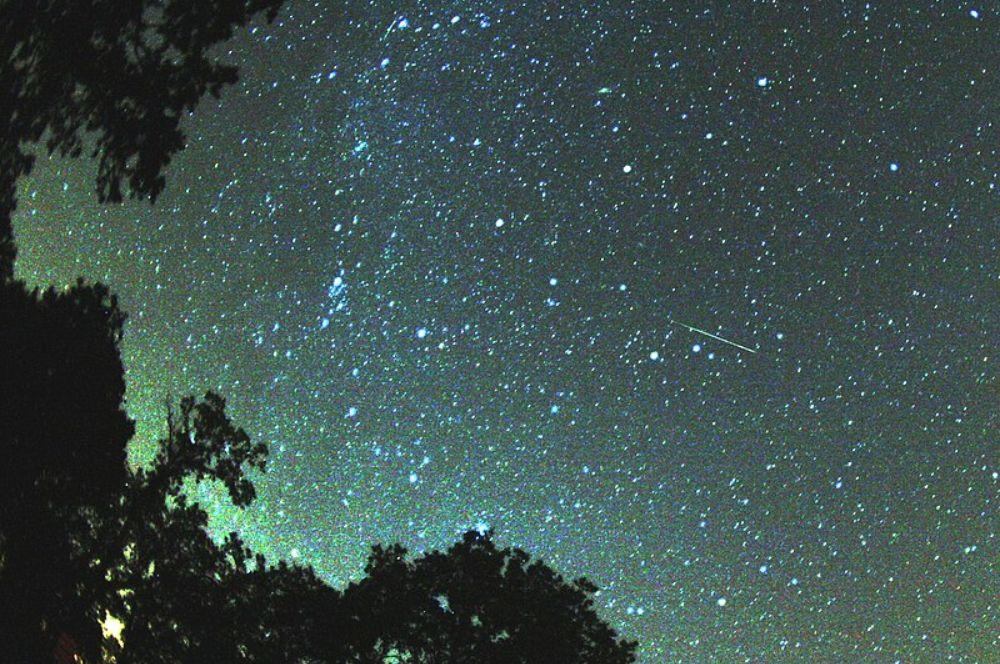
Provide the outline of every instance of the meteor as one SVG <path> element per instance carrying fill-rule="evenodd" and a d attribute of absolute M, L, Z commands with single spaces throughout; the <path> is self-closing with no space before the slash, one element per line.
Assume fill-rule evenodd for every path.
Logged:
<path fill-rule="evenodd" d="M 759 351 L 729 340 L 696 327 L 671 319 L 670 323 L 682 326 L 690 331 L 700 334 L 752 353 L 756 354 Z"/>

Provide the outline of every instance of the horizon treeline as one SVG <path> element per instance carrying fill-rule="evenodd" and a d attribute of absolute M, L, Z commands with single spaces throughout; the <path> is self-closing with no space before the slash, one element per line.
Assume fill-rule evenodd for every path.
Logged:
<path fill-rule="evenodd" d="M 120 349 L 126 317 L 109 287 L 82 279 L 64 288 L 31 289 L 15 277 L 16 246 L 12 224 L 18 180 L 29 174 L 38 148 L 66 157 L 88 156 L 97 163 L 96 188 L 101 202 L 117 202 L 126 197 L 155 200 L 166 184 L 165 168 L 186 142 L 180 123 L 206 94 L 217 95 L 237 78 L 236 67 L 213 61 L 210 50 L 259 15 L 271 22 L 284 0 L 149 0 L 124 4 L 115 0 L 58 0 L 48 3 L 0 0 L 0 38 L 6 58 L 0 68 L 0 254 L 0 487 L 0 660 L 7 662 L 345 662 L 622 663 L 635 661 L 636 643 L 622 639 L 597 614 L 593 600 L 598 588 L 585 579 L 570 580 L 518 548 L 498 548 L 489 532 L 470 531 L 450 547 L 413 558 L 398 544 L 373 546 L 362 580 L 337 590 L 318 578 L 311 567 L 267 560 L 232 532 L 221 543 L 208 534 L 208 514 L 187 492 L 199 482 L 218 482 L 237 508 L 248 508 L 256 496 L 247 471 L 264 469 L 268 450 L 229 420 L 220 394 L 184 398 L 169 409 L 166 433 L 150 466 L 130 468 L 125 456 L 135 428 L 124 407 L 125 381 Z"/>

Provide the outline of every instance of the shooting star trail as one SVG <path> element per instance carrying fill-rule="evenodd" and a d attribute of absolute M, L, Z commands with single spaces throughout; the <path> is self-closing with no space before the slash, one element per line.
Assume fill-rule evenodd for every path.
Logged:
<path fill-rule="evenodd" d="M 682 326 L 690 331 L 700 334 L 752 353 L 756 354 L 759 351 L 748 347 L 695 327 L 676 320 L 671 319 L 671 323 Z"/>

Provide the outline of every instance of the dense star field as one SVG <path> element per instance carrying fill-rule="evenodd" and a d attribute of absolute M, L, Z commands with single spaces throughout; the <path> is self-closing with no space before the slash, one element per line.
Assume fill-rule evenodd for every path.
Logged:
<path fill-rule="evenodd" d="M 569 575 L 586 575 L 601 587 L 600 612 L 627 637 L 640 639 L 640 661 L 986 662 L 1000 649 L 998 362 L 1000 354 L 1000 20 L 994 7 L 958 2 L 762 4 L 631 2 L 466 2 L 375 3 L 343 9 L 291 0 L 274 24 L 243 32 L 220 56 L 241 66 L 241 81 L 188 119 L 189 146 L 167 169 L 168 188 L 156 205 L 101 206 L 94 201 L 92 163 L 42 159 L 20 189 L 18 274 L 32 283 L 67 283 L 79 273 L 108 282 L 130 313 L 125 344 L 129 405 L 139 430 L 133 459 L 146 460 L 165 427 L 165 400 L 214 388 L 227 396 L 234 419 L 272 449 L 259 500 L 243 515 L 223 507 L 225 496 L 206 493 L 221 533 L 237 525 L 267 555 L 307 562 L 337 586 L 359 576 L 369 544 L 398 540 L 417 550 L 446 546 L 467 528 L 494 528 L 501 543 L 521 546 Z"/>

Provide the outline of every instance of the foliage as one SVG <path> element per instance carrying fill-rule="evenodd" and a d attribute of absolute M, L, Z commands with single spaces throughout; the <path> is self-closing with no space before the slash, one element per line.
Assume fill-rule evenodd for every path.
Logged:
<path fill-rule="evenodd" d="M 77 158 L 86 146 L 98 163 L 97 188 L 100 200 L 119 201 L 125 193 L 154 200 L 165 186 L 164 169 L 186 141 L 179 123 L 207 93 L 217 97 L 223 86 L 237 81 L 237 68 L 214 61 L 211 50 L 262 11 L 271 21 L 284 0 L 119 0 L 0 0 L 0 53 L 8 54 L 0 65 L 0 221 L 0 280 L 12 276 L 15 251 L 10 219 L 16 206 L 16 181 L 32 169 L 32 146 L 43 139 L 49 152 Z"/>
<path fill-rule="evenodd" d="M 519 549 L 497 549 L 490 534 L 469 533 L 446 552 L 432 552 L 410 562 L 401 546 L 374 547 L 364 579 L 340 593 L 319 580 L 311 569 L 282 563 L 271 565 L 232 532 L 221 544 L 209 534 L 207 512 L 189 497 L 194 484 L 207 481 L 224 486 L 234 506 L 249 507 L 256 493 L 247 471 L 264 469 L 268 449 L 231 423 L 222 398 L 210 392 L 201 400 L 186 398 L 167 417 L 167 433 L 150 468 L 128 469 L 124 450 L 133 430 L 123 410 L 123 369 L 118 351 L 124 317 L 104 286 L 80 283 L 63 293 L 28 291 L 13 281 L 3 286 L 0 306 L 0 351 L 9 370 L 0 379 L 0 443 L 8 459 L 0 487 L 0 628 L 3 662 L 45 662 L 60 643 L 93 662 L 111 658 L 120 664 L 147 662 L 495 662 L 500 663 L 569 662 L 618 664 L 633 661 L 635 644 L 622 641 L 594 612 L 594 586 L 584 579 L 571 582 Z M 108 612 L 123 623 L 120 640 L 103 638 L 98 624 Z"/>
<path fill-rule="evenodd" d="M 263 470 L 268 449 L 231 423 L 222 398 L 209 392 L 200 402 L 188 397 L 167 417 L 167 433 L 150 468 L 130 469 L 125 450 L 135 430 L 124 409 L 124 371 L 119 350 L 125 318 L 106 286 L 79 281 L 67 290 L 30 290 L 12 277 L 16 251 L 11 226 L 17 180 L 31 171 L 34 144 L 44 140 L 48 151 L 77 158 L 87 144 L 98 163 L 97 188 L 100 200 L 116 201 L 127 195 L 155 200 L 165 185 L 164 169 L 185 143 L 180 121 L 202 99 L 236 80 L 236 68 L 212 61 L 211 50 L 261 11 L 271 20 L 284 0 L 0 0 L 0 48 L 7 56 L 0 64 L 0 277 L 0 551 L 0 661 L 15 663 L 81 658 L 88 662 L 497 662 L 632 662 L 635 644 L 620 640 L 592 609 L 596 588 L 584 579 L 570 582 L 518 549 L 497 549 L 489 535 L 470 533 L 451 549 L 408 561 L 401 546 L 374 547 L 364 579 L 339 593 L 317 578 L 311 568 L 265 561 L 232 532 L 221 544 L 210 535 L 206 510 L 190 499 L 189 488 L 200 482 L 218 482 L 236 507 L 247 508 L 256 496 L 247 471 Z M 100 625 L 109 613 L 122 623 L 117 638 L 104 638 Z"/>
<path fill-rule="evenodd" d="M 244 473 L 250 468 L 263 469 L 267 449 L 262 443 L 252 444 L 245 431 L 234 427 L 225 413 L 225 401 L 211 392 L 202 401 L 182 399 L 179 415 L 169 414 L 167 435 L 151 468 L 137 470 L 132 476 L 122 505 L 127 551 L 123 565 L 113 571 L 113 582 L 120 591 L 109 610 L 125 624 L 121 637 L 125 648 L 115 648 L 117 662 L 262 661 L 296 661 L 310 619 L 306 612 L 309 597 L 333 593 L 309 569 L 283 564 L 269 568 L 262 555 L 254 555 L 234 532 L 220 545 L 208 534 L 208 516 L 199 504 L 190 502 L 187 491 L 193 483 L 209 480 L 225 485 L 234 504 L 245 508 L 254 498 L 254 487 Z"/>
<path fill-rule="evenodd" d="M 428 664 L 439 662 L 527 663 L 560 662 L 617 664 L 634 661 L 635 643 L 624 641 L 595 614 L 593 598 L 597 588 L 584 578 L 569 582 L 541 561 L 533 561 L 522 549 L 497 548 L 490 533 L 469 532 L 446 552 L 431 552 L 413 561 L 406 560 L 406 550 L 398 545 L 374 547 L 366 568 L 367 577 L 344 592 L 342 612 L 350 626 L 332 632 L 349 635 L 349 662 L 400 661 Z"/>
<path fill-rule="evenodd" d="M 35 647 L 48 648 L 60 629 L 73 632 L 92 646 L 101 636 L 96 629 L 97 605 L 104 586 L 99 551 L 108 534 L 102 527 L 116 507 L 126 483 L 125 453 L 134 428 L 123 409 L 124 386 L 123 369 L 117 348 L 125 317 L 104 285 L 86 285 L 82 280 L 68 290 L 29 291 L 19 282 L 0 283 L 0 436 L 0 448 L 5 460 L 0 466 L 0 537 L 4 545 L 0 573 L 0 625 L 6 632 L 0 640 L 0 661 L 37 661 Z"/>

